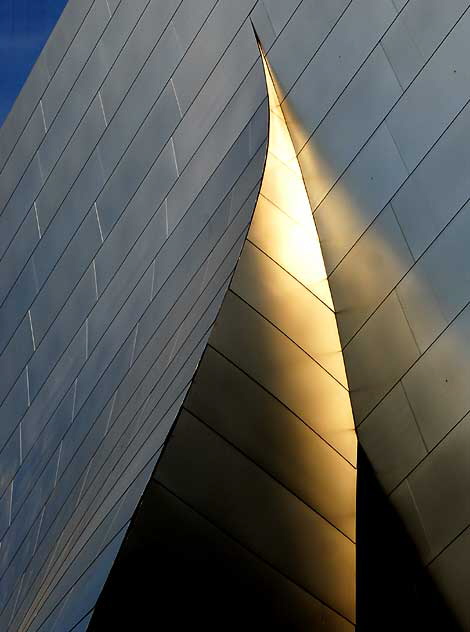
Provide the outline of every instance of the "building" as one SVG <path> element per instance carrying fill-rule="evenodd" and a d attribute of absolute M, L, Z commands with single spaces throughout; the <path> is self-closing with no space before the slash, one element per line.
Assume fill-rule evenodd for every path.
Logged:
<path fill-rule="evenodd" d="M 466 65 L 470 27 L 470 1 L 407 0 L 70 0 L 0 132 L 0 389 L 0 630 L 27 632 L 147 628 L 169 618 L 177 628 L 192 622 L 206 627 L 346 631 L 357 630 L 426 628 L 470 630 L 470 442 L 468 237 L 470 82 Z M 362 450 L 357 474 L 366 473 L 364 501 L 356 503 L 356 433 Z M 390 512 L 361 539 L 364 520 L 373 520 L 386 505 Z"/>

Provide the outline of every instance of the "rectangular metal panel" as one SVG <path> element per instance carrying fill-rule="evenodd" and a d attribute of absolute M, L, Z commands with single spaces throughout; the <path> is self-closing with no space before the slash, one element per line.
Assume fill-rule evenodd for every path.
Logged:
<path fill-rule="evenodd" d="M 179 118 L 175 97 L 169 85 L 160 97 L 151 115 L 132 142 L 103 189 L 97 200 L 104 237 L 107 236 L 125 208 L 140 186 L 145 176 L 165 146 Z M 109 174 L 108 168 L 109 160 L 117 161 L 117 155 L 109 153 L 104 159 L 106 173 Z M 119 147 L 119 154 L 125 147 Z M 118 152 L 118 146 L 113 148 Z"/>
<path fill-rule="evenodd" d="M 181 416 L 172 438 L 172 450 L 167 450 L 159 465 L 157 479 L 221 528 L 231 533 L 242 543 L 280 571 L 350 619 L 354 620 L 354 605 L 349 580 L 354 570 L 354 545 L 335 529 L 213 432 L 185 411 Z M 244 515 L 248 509 L 251 519 L 248 523 Z M 210 461 L 199 456 L 210 453 Z M 273 520 L 278 526 L 272 531 Z M 192 475 L 192 471 L 198 471 L 198 477 Z M 295 553 L 302 549 L 302 556 Z M 187 467 L 180 467 L 183 461 Z"/>
<path fill-rule="evenodd" d="M 198 370 L 197 381 L 190 391 L 185 407 L 244 453 L 264 470 L 306 502 L 311 507 L 349 537 L 355 539 L 354 517 L 355 513 L 355 469 L 342 458 L 277 400 L 210 347 L 206 352 Z M 335 472 L 334 476 L 325 477 L 325 472 Z"/>
<path fill-rule="evenodd" d="M 381 47 L 376 47 L 360 70 L 311 137 L 298 156 L 312 206 L 315 210 L 353 160 L 362 160 L 357 154 L 394 103 L 403 92 Z"/>
<path fill-rule="evenodd" d="M 40 161 L 37 153 L 26 170 L 3 212 L 0 218 L 0 256 L 3 256 L 11 241 L 14 237 L 18 229 L 31 207 L 35 197 L 39 192 L 43 184 L 43 180 Z"/>
<path fill-rule="evenodd" d="M 433 344 L 404 378 L 403 384 L 427 445 L 432 449 L 470 409 L 470 393 L 468 387 L 470 372 L 469 354 L 466 342 L 470 333 L 470 308 L 467 307 L 452 323 Z"/>
<path fill-rule="evenodd" d="M 467 275 L 461 273 L 466 269 L 468 258 L 468 244 L 470 225 L 470 205 L 466 204 L 448 226 L 431 245 L 399 285 L 397 289 L 402 305 L 420 347 L 424 351 L 437 337 L 468 301 L 470 297 L 470 289 Z"/>
<path fill-rule="evenodd" d="M 301 2 L 293 0 L 293 7 L 288 7 L 289 2 L 275 2 L 267 0 L 264 3 L 271 18 L 275 29 L 279 33 L 279 23 L 287 22 L 268 53 L 267 57 L 275 73 L 275 80 L 280 84 L 280 98 L 287 93 L 317 51 L 343 12 L 350 5 L 350 0 L 333 0 L 326 3 L 318 0 L 305 0 Z M 277 14 L 281 9 L 281 4 L 283 12 L 291 8 L 291 13 L 286 13 L 284 18 L 281 22 Z M 297 4 L 298 8 L 293 12 Z"/>
<path fill-rule="evenodd" d="M 245 245 L 230 288 L 288 336 L 340 382 L 346 386 L 346 379 L 336 326 L 335 313 L 271 259 L 248 240 Z"/>
<path fill-rule="evenodd" d="M 344 350 L 344 354 L 356 425 L 361 422 L 364 418 L 379 401 L 395 384 L 420 354 L 395 292 L 393 292 L 384 302 Z"/>
<path fill-rule="evenodd" d="M 380 483 L 386 493 L 390 493 L 427 454 L 427 451 L 402 386 L 400 382 L 393 389 L 372 412 L 358 428 L 358 440 L 365 450 Z"/>
<path fill-rule="evenodd" d="M 408 88 L 414 78 L 426 61 L 422 53 L 416 44 L 407 28 L 404 16 L 401 14 L 387 32 L 381 42 L 383 48 L 400 84 L 404 90 Z M 418 4 L 416 3 L 408 3 L 408 6 Z"/>
<path fill-rule="evenodd" d="M 21 136 L 0 175 L 0 211 L 4 211 L 3 210 L 18 184 L 20 178 L 28 166 L 37 148 L 43 139 L 46 132 L 44 125 L 41 108 L 38 104 L 31 117 L 24 132 Z"/>
<path fill-rule="evenodd" d="M 343 347 L 371 315 L 413 264 L 413 260 L 392 208 L 388 205 L 349 252 L 330 276 L 329 281 L 337 312 L 338 325 Z"/>
<path fill-rule="evenodd" d="M 431 574 L 434 579 L 442 588 L 443 593 L 450 608 L 455 612 L 459 622 L 463 629 L 470 627 L 470 618 L 468 612 L 468 592 L 467 587 L 470 581 L 470 569 L 468 562 L 470 551 L 470 530 L 468 527 L 437 559 L 432 562 L 429 568 Z"/>
<path fill-rule="evenodd" d="M 431 560 L 431 554 L 429 545 L 418 510 L 407 479 L 391 494 L 390 499 L 392 505 L 405 523 L 409 534 L 410 534 L 423 562 L 426 563 Z"/>
<path fill-rule="evenodd" d="M 353 464 L 355 460 L 355 444 L 349 424 L 348 410 L 349 396 L 347 390 L 280 332 L 232 293 L 228 293 L 219 317 L 221 326 L 215 329 L 210 343 L 243 370 L 247 370 L 259 383 L 281 401 Z M 251 343 L 252 339 L 263 340 L 266 349 L 270 349 L 276 358 L 281 358 L 285 373 L 281 373 L 275 369 L 269 353 L 262 355 L 256 353 Z"/>
<path fill-rule="evenodd" d="M 410 170 L 414 169 L 424 155 L 470 98 L 470 72 L 465 61 L 470 51 L 470 44 L 467 36 L 470 23 L 470 13 L 466 13 L 407 91 L 387 119 L 387 123 L 405 162 Z M 427 113 L 423 119 L 423 112 Z"/>
<path fill-rule="evenodd" d="M 276 33 L 279 34 L 285 26 L 288 21 L 300 3 L 299 0 L 262 0 L 273 24 Z"/>
<path fill-rule="evenodd" d="M 165 135 L 167 140 L 179 120 L 178 105 L 171 85 L 167 83 L 181 56 L 179 52 L 175 35 L 171 29 L 166 29 L 153 54 L 110 122 L 107 130 L 100 142 L 100 150 L 106 177 L 109 177 L 125 150 L 134 143 L 145 144 L 145 139 L 155 140 L 155 151 L 159 145 L 158 139 Z M 167 119 L 170 124 L 164 125 Z M 160 120 L 161 129 L 157 126 Z"/>
<path fill-rule="evenodd" d="M 192 43 L 187 50 L 183 61 L 174 74 L 173 79 L 182 112 L 186 112 L 196 95 L 207 80 L 212 70 L 221 57 L 223 52 L 230 43 L 240 26 L 257 0 L 239 0 L 235 3 L 229 0 L 220 0 L 218 2 Z"/>
<path fill-rule="evenodd" d="M 191 104 L 184 117 L 174 134 L 174 143 L 177 163 L 183 168 L 195 150 L 209 133 L 216 120 L 220 116 L 249 71 L 259 56 L 259 50 L 253 35 L 252 25 L 249 21 L 245 21 L 241 29 L 237 34 L 218 64 Z M 185 58 L 179 70 L 183 72 L 186 66 L 186 60 L 191 58 Z M 175 84 L 179 104 L 181 100 L 178 85 Z"/>
<path fill-rule="evenodd" d="M 470 481 L 470 417 L 466 417 L 428 456 L 409 477 L 409 484 L 420 514 L 428 539 L 433 557 L 437 555 L 459 535 L 470 522 L 470 498 L 468 492 Z"/>
<path fill-rule="evenodd" d="M 27 261 L 39 241 L 39 233 L 36 215 L 36 209 L 32 207 L 18 231 L 16 236 L 2 259 L 2 274 L 0 278 L 0 303 L 2 303 Z"/>
<path fill-rule="evenodd" d="M 285 114 L 295 148 L 300 150 L 362 64 L 372 49 L 376 45 L 396 16 L 396 10 L 390 0 L 355 0 L 349 6 L 318 52 L 307 66 L 289 94 L 289 107 Z M 315 96 L 312 100 L 312 91 Z"/>
<path fill-rule="evenodd" d="M 316 210 L 314 216 L 319 236 L 323 249 L 326 271 L 330 273 L 371 224 L 406 177 L 407 172 L 386 126 L 381 126 L 369 141 Z"/>
<path fill-rule="evenodd" d="M 105 127 L 105 123 L 99 101 L 97 96 L 80 124 L 63 154 L 48 178 L 37 199 L 37 205 L 40 222 L 44 230 L 53 218 L 72 187 L 77 185 L 76 181 L 90 155 L 90 149 L 94 147 Z M 38 154 L 41 155 L 41 149 Z"/>
<path fill-rule="evenodd" d="M 94 215 L 89 213 L 81 226 L 75 238 L 70 244 L 54 269 L 31 308 L 31 313 L 37 328 L 38 341 L 42 339 L 46 331 L 53 321 L 59 311 L 67 300 L 73 289 L 89 266 L 89 263 L 101 242 L 98 224 Z"/>

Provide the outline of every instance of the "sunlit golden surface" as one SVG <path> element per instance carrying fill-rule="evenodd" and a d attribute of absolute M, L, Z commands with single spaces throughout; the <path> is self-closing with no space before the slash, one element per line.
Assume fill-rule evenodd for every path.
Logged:
<path fill-rule="evenodd" d="M 269 141 L 265 171 L 258 200 L 246 242 L 210 340 L 214 352 L 204 358 L 188 401 L 188 407 L 294 493 L 298 499 L 271 491 L 268 506 L 277 505 L 278 516 L 268 543 L 259 533 L 257 516 L 245 517 L 237 527 L 244 536 L 247 527 L 262 557 L 272 555 L 275 566 L 290 568 L 289 573 L 314 596 L 353 623 L 355 616 L 355 549 L 356 437 L 345 370 L 331 294 L 316 228 L 296 154 L 269 71 L 265 64 L 270 111 Z M 262 515 L 269 511 L 261 497 L 256 502 Z M 246 504 L 251 505 L 251 492 L 247 491 Z M 308 506 L 298 506 L 299 499 Z"/>
<path fill-rule="evenodd" d="M 260 194 L 244 250 L 233 283 L 245 286 L 244 296 L 251 305 L 255 301 L 261 304 L 256 308 L 309 355 L 321 369 L 319 381 L 328 383 L 328 388 L 311 383 L 307 399 L 316 421 L 314 429 L 330 441 L 339 452 L 354 465 L 357 444 L 344 364 L 331 295 L 319 240 L 298 161 L 267 63 L 264 59 L 270 110 L 269 144 L 265 171 Z M 254 257 L 250 244 L 278 265 L 262 271 L 263 257 Z M 283 375 L 281 370 L 278 374 L 280 380 L 302 382 L 305 371 L 300 371 L 296 377 Z M 261 306 L 262 302 L 270 304 L 270 314 L 265 314 Z M 253 260 L 249 266 L 242 261 L 248 256 Z M 241 278 L 251 275 L 251 280 L 243 284 Z M 257 292 L 246 290 L 256 285 Z M 282 368 L 283 360 L 281 356 L 278 360 Z M 259 278 L 255 285 L 254 274 Z M 261 267 L 255 272 L 254 265 Z"/>

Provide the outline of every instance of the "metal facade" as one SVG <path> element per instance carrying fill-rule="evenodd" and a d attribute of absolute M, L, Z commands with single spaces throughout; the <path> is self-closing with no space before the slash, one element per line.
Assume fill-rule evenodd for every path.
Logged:
<path fill-rule="evenodd" d="M 202 355 L 242 247 L 258 197 L 267 146 L 268 108 L 263 68 L 253 24 L 267 56 L 301 168 L 319 236 L 337 318 L 357 432 L 382 485 L 415 540 L 423 560 L 464 629 L 470 630 L 470 607 L 467 596 L 470 579 L 470 395 L 468 218 L 469 214 L 470 2 L 461 0 L 70 0 L 0 133 L 0 539 L 0 630 L 85 631 L 92 611 Z"/>

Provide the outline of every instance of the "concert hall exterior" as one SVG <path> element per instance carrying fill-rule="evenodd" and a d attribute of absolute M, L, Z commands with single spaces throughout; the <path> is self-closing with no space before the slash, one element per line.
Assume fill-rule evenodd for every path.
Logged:
<path fill-rule="evenodd" d="M 470 70 L 470 0 L 70 0 L 0 131 L 0 631 L 14 632 L 73 632 L 193 627 L 211 630 L 269 629 L 336 632 L 391 630 L 470 630 Z"/>

